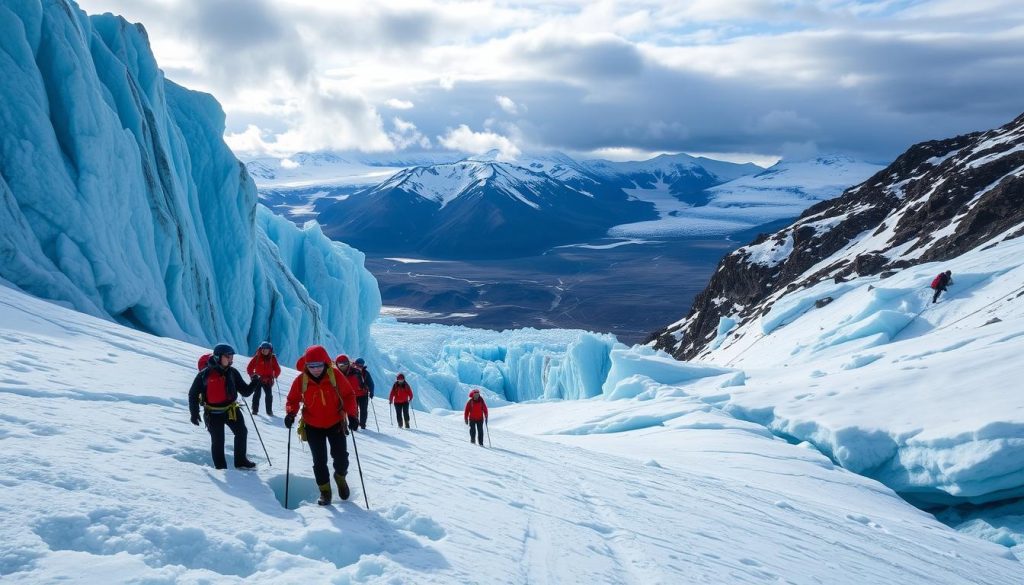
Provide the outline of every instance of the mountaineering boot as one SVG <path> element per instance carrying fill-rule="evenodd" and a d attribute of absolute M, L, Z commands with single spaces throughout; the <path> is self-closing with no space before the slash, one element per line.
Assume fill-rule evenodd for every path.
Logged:
<path fill-rule="evenodd" d="M 350 490 L 345 477 L 346 476 L 339 473 L 335 473 L 334 477 L 339 489 L 339 495 L 342 500 L 347 500 L 350 495 Z"/>
<path fill-rule="evenodd" d="M 256 467 L 256 463 L 248 460 L 243 461 L 235 463 L 235 469 L 252 469 Z"/>
<path fill-rule="evenodd" d="M 326 506 L 331 504 L 332 497 L 332 493 L 330 484 L 329 482 L 318 486 L 320 490 L 320 495 L 317 503 L 321 506 Z"/>

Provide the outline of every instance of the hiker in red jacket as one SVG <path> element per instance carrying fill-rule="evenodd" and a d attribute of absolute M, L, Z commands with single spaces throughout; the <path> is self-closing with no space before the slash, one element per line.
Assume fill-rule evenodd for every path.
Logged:
<path fill-rule="evenodd" d="M 396 380 L 392 387 L 389 397 L 389 403 L 393 404 L 395 409 L 399 428 L 403 428 L 403 416 L 404 418 L 404 428 L 410 428 L 409 423 L 410 418 L 409 413 L 410 404 L 413 399 L 413 392 L 410 385 L 406 382 L 404 374 L 400 373 L 396 375 Z"/>
<path fill-rule="evenodd" d="M 292 383 L 286 402 L 285 427 L 291 428 L 302 403 L 302 421 L 299 428 L 300 439 L 304 434 L 312 455 L 314 476 L 320 491 L 318 505 L 330 505 L 332 498 L 332 491 L 327 464 L 328 448 L 333 461 L 334 477 L 341 499 L 348 499 L 350 492 L 346 478 L 349 463 L 346 440 L 346 419 L 356 415 L 355 393 L 346 379 L 333 365 L 329 355 L 321 345 L 309 346 L 295 367 L 302 372 Z"/>
<path fill-rule="evenodd" d="M 265 392 L 266 400 L 266 412 L 268 416 L 273 417 L 272 404 L 272 391 L 274 383 L 281 373 L 281 369 L 274 353 L 272 344 L 268 341 L 264 341 L 260 346 L 256 354 L 250 361 L 246 369 L 247 373 L 251 377 L 254 390 L 252 409 L 252 415 L 258 415 L 261 400 L 261 390 Z"/>
<path fill-rule="evenodd" d="M 232 366 L 234 351 L 230 345 L 221 343 L 215 346 L 212 354 L 202 356 L 199 361 L 200 370 L 189 389 L 189 406 L 192 424 L 198 426 L 201 421 L 199 407 L 203 405 L 205 425 L 211 437 L 211 455 L 216 469 L 225 469 L 227 465 L 224 451 L 225 441 L 224 427 L 228 426 L 234 434 L 234 466 L 239 469 L 253 469 L 257 464 L 247 459 L 247 429 L 237 401 L 238 395 L 249 396 L 253 389 L 245 383 L 240 373 Z"/>
<path fill-rule="evenodd" d="M 344 354 L 339 354 L 334 361 L 338 369 L 350 384 L 355 394 L 356 401 L 358 408 L 358 415 L 349 420 L 349 426 L 352 431 L 356 431 L 360 428 L 365 429 L 366 425 L 369 396 L 360 371 L 355 367 L 351 363 L 348 356 Z"/>
<path fill-rule="evenodd" d="M 471 443 L 475 442 L 478 437 L 478 444 L 482 447 L 484 438 L 484 424 L 487 420 L 488 416 L 488 409 L 482 397 L 479 389 L 473 389 L 469 395 L 469 399 L 466 404 L 464 412 L 464 419 L 466 424 L 470 426 L 470 433 Z"/>
<path fill-rule="evenodd" d="M 940 295 L 944 291 L 946 291 L 948 286 L 953 284 L 951 276 L 951 270 L 947 270 L 939 274 L 934 278 L 931 284 L 931 288 L 935 290 L 932 303 L 936 303 Z"/>

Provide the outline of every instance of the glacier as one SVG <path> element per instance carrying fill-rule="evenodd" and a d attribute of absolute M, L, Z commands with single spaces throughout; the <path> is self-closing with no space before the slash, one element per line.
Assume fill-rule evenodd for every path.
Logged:
<path fill-rule="evenodd" d="M 276 219 L 258 205 L 254 182 L 223 141 L 225 114 L 212 96 L 183 88 L 166 79 L 154 60 L 144 28 L 109 14 L 88 16 L 72 2 L 30 2 L 0 4 L 0 184 L 0 219 L 6 225 L 0 237 L 0 277 L 28 293 L 159 335 L 200 343 L 225 341 L 249 351 L 266 338 L 273 341 L 285 359 L 294 359 L 311 341 L 342 347 L 355 354 L 369 351 L 369 326 L 380 310 L 380 300 L 375 281 L 363 267 L 363 254 L 325 238 L 314 225 L 299 229 Z"/>

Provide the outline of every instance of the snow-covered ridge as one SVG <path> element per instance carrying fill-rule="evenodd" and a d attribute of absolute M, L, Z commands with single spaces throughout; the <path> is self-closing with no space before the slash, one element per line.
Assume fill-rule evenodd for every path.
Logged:
<path fill-rule="evenodd" d="M 226 341 L 248 349 L 270 336 L 287 357 L 313 339 L 362 350 L 368 342 L 368 327 L 379 308 L 375 284 L 357 251 L 331 243 L 313 226 L 304 230 L 276 221 L 257 207 L 255 186 L 244 167 L 223 143 L 224 114 L 212 96 L 187 90 L 166 80 L 154 61 L 144 29 L 111 15 L 88 16 L 68 2 L 27 2 L 0 5 L 0 98 L 3 104 L 0 128 L 0 216 L 4 226 L 0 243 L 0 276 L 31 294 L 63 302 L 79 310 L 129 324 L 161 335 L 200 342 Z"/>

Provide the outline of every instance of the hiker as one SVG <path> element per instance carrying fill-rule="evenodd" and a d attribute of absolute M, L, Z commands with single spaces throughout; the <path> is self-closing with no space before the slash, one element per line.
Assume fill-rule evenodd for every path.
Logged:
<path fill-rule="evenodd" d="M 356 359 L 353 363 L 354 366 L 360 374 L 363 384 L 367 391 L 370 400 L 374 398 L 374 382 L 370 373 L 365 363 L 364 359 L 360 357 Z"/>
<path fill-rule="evenodd" d="M 366 387 L 364 386 L 363 379 L 359 372 L 350 362 L 348 356 L 344 354 L 339 354 L 334 363 L 349 383 L 353 390 L 358 408 L 358 416 L 349 419 L 349 426 L 352 431 L 356 431 L 361 428 L 365 429 L 366 425 L 368 406 L 368 393 Z"/>
<path fill-rule="evenodd" d="M 473 389 L 469 395 L 469 399 L 466 404 L 464 412 L 464 419 L 466 424 L 470 426 L 470 438 L 472 443 L 478 439 L 479 446 L 483 446 L 484 436 L 484 425 L 488 418 L 488 409 L 482 397 L 479 389 Z"/>
<path fill-rule="evenodd" d="M 272 391 L 274 383 L 281 374 L 281 370 L 272 345 L 269 341 L 264 341 L 260 345 L 256 354 L 250 361 L 246 369 L 247 373 L 251 378 L 254 389 L 252 408 L 252 415 L 259 414 L 261 394 L 261 390 L 265 392 L 266 400 L 266 412 L 268 416 L 273 417 L 272 404 Z"/>
<path fill-rule="evenodd" d="M 931 284 L 931 288 L 935 290 L 932 303 L 936 303 L 940 295 L 944 291 L 946 291 L 948 286 L 953 284 L 951 270 L 947 270 L 939 274 L 934 278 Z"/>
<path fill-rule="evenodd" d="M 247 428 L 237 401 L 238 393 L 247 396 L 252 393 L 252 389 L 247 385 L 239 372 L 232 366 L 234 350 L 230 345 L 221 343 L 216 345 L 204 364 L 205 355 L 199 361 L 200 369 L 189 390 L 189 406 L 192 424 L 198 426 L 200 422 L 199 405 L 203 404 L 205 425 L 211 437 L 211 455 L 216 469 L 225 469 L 227 465 L 224 451 L 225 435 L 224 426 L 228 426 L 234 434 L 234 467 L 240 469 L 252 469 L 257 465 L 246 458 L 247 442 Z"/>
<path fill-rule="evenodd" d="M 328 449 L 333 462 L 334 476 L 341 499 L 348 499 L 350 492 L 346 479 L 349 462 L 346 440 L 346 418 L 352 419 L 356 412 L 355 394 L 348 381 L 334 366 L 325 348 L 314 344 L 307 349 L 295 368 L 302 372 L 292 383 L 286 401 L 285 426 L 291 430 L 302 403 L 302 420 L 299 425 L 298 435 L 308 442 L 313 461 L 313 469 L 315 480 L 320 490 L 319 505 L 330 505 L 332 498 L 332 491 L 327 463 Z"/>
<path fill-rule="evenodd" d="M 410 404 L 413 398 L 413 392 L 410 385 L 406 382 L 404 374 L 400 373 L 397 375 L 389 396 L 389 404 L 393 404 L 395 409 L 399 428 L 403 428 L 403 416 L 404 418 L 404 428 L 410 428 L 409 423 L 410 417 L 409 412 Z"/>

